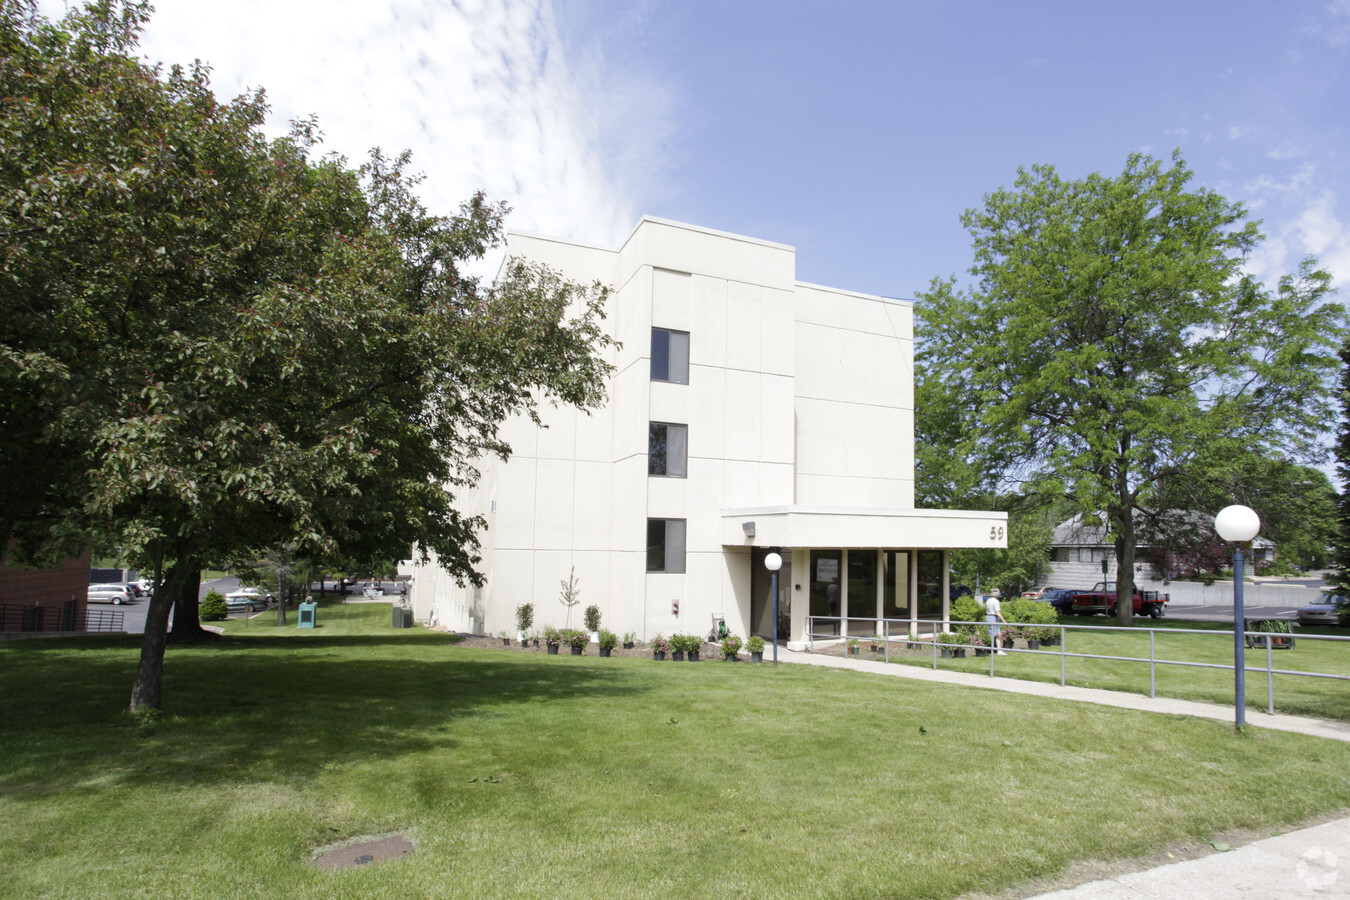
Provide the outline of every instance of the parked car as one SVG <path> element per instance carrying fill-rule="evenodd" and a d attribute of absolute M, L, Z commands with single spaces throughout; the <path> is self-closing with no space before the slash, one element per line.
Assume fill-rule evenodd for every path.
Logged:
<path fill-rule="evenodd" d="M 110 603 L 115 605 L 130 604 L 135 602 L 130 593 L 120 586 L 97 584 L 92 584 L 88 586 L 87 602 Z"/>
<path fill-rule="evenodd" d="M 1350 608 L 1350 597 L 1329 593 L 1322 593 L 1316 602 L 1302 607 L 1297 610 L 1297 618 L 1299 625 L 1339 625 L 1339 614 Z"/>
<path fill-rule="evenodd" d="M 234 611 L 241 610 L 258 611 L 266 608 L 274 599 L 270 593 L 266 593 L 255 587 L 245 587 L 230 593 L 225 596 L 227 609 Z"/>
<path fill-rule="evenodd" d="M 1077 594 L 1082 592 L 1078 589 L 1046 589 L 1038 600 L 1051 604 L 1059 615 L 1069 615 L 1072 611 L 1073 597 Z"/>
<path fill-rule="evenodd" d="M 147 595 L 138 582 L 109 582 L 104 585 L 111 587 L 122 588 L 134 599 L 139 599 Z"/>

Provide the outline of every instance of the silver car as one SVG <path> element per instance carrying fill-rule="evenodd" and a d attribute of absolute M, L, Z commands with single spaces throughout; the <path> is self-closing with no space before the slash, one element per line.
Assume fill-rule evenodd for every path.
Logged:
<path fill-rule="evenodd" d="M 128 591 L 120 585 L 104 585 L 92 584 L 88 586 L 87 602 L 111 603 L 115 605 L 130 604 L 135 601 Z"/>
<path fill-rule="evenodd" d="M 1350 609 L 1350 597 L 1331 593 L 1323 593 L 1315 603 L 1304 606 L 1297 610 L 1297 617 L 1299 625 L 1336 625 L 1340 623 L 1339 614 Z"/>

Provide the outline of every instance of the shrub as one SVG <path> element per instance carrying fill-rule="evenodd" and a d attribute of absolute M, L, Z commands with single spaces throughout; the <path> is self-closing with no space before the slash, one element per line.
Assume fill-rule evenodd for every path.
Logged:
<path fill-rule="evenodd" d="M 742 639 L 738 636 L 733 634 L 729 634 L 723 638 L 720 644 L 721 650 L 724 655 L 735 655 L 740 651 L 742 644 Z"/>
<path fill-rule="evenodd" d="M 556 646 L 560 644 L 561 638 L 559 630 L 551 626 L 547 626 L 544 630 L 546 644 L 550 646 Z"/>
<path fill-rule="evenodd" d="M 529 631 L 533 624 L 534 618 L 534 607 L 533 603 L 525 603 L 516 606 L 516 620 L 518 631 L 523 634 Z"/>
<path fill-rule="evenodd" d="M 612 650 L 618 645 L 618 638 L 616 634 L 607 630 L 600 630 L 598 636 L 598 645 L 601 650 Z"/>
<path fill-rule="evenodd" d="M 969 595 L 962 595 L 952 602 L 950 608 L 950 620 L 955 623 L 976 623 L 984 621 L 985 611 L 980 601 Z M 976 626 L 969 624 L 959 624 L 954 626 L 959 634 L 969 635 L 974 632 Z"/>
<path fill-rule="evenodd" d="M 763 637 L 756 635 L 749 638 L 746 644 L 747 652 L 756 653 L 762 653 L 765 647 L 765 641 Z"/>
<path fill-rule="evenodd" d="M 210 590 L 199 604 L 199 618 L 203 621 L 218 621 L 226 619 L 228 615 L 228 609 L 224 595 L 214 590 Z"/>
<path fill-rule="evenodd" d="M 672 646 L 672 642 L 659 633 L 654 635 L 650 642 L 650 648 L 653 652 L 666 653 L 671 652 Z"/>
<path fill-rule="evenodd" d="M 574 648 L 584 648 L 589 642 L 589 632 L 570 629 L 564 629 L 560 634 L 569 645 Z"/>
<path fill-rule="evenodd" d="M 596 605 L 591 605 L 586 608 L 584 615 L 585 628 L 589 632 L 595 632 L 599 631 L 601 620 L 601 609 Z"/>
<path fill-rule="evenodd" d="M 1013 634 L 1026 640 L 1035 640 L 1040 641 L 1053 639 L 1059 632 L 1058 628 L 1048 627 L 1057 623 L 1058 619 L 1054 609 L 1050 604 L 1023 598 L 1015 598 L 1003 604 L 1003 614 L 1012 627 Z"/>

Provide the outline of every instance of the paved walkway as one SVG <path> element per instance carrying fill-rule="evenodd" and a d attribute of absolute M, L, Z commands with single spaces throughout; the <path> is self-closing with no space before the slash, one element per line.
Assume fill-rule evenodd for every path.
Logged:
<path fill-rule="evenodd" d="M 1284 900 L 1288 898 L 1350 898 L 1350 819 L 1342 819 L 1258 841 L 1236 849 L 1042 895 L 1039 900 L 1209 900 Z M 779 648 L 779 661 L 862 671 L 880 675 L 1010 692 L 1174 715 L 1181 715 L 1233 722 L 1234 710 L 1228 706 L 1037 682 L 865 660 L 789 651 Z M 1350 723 L 1284 715 L 1273 715 L 1247 710 L 1248 725 L 1350 742 Z"/>

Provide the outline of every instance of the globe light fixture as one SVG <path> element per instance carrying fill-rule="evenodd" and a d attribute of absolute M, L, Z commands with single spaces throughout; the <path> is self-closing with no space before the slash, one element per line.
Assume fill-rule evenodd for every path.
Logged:
<path fill-rule="evenodd" d="M 771 573 L 771 590 L 773 597 L 773 663 L 777 666 L 778 624 L 778 573 L 782 565 L 782 556 L 776 552 L 770 552 L 764 559 L 765 568 Z"/>
<path fill-rule="evenodd" d="M 1260 531 L 1260 519 L 1255 511 L 1243 505 L 1231 505 L 1221 510 L 1215 518 L 1215 529 L 1222 539 L 1234 544 L 1234 659 L 1235 699 L 1235 727 L 1240 731 L 1245 724 L 1245 624 L 1243 570 L 1243 546 L 1249 544 Z"/>

